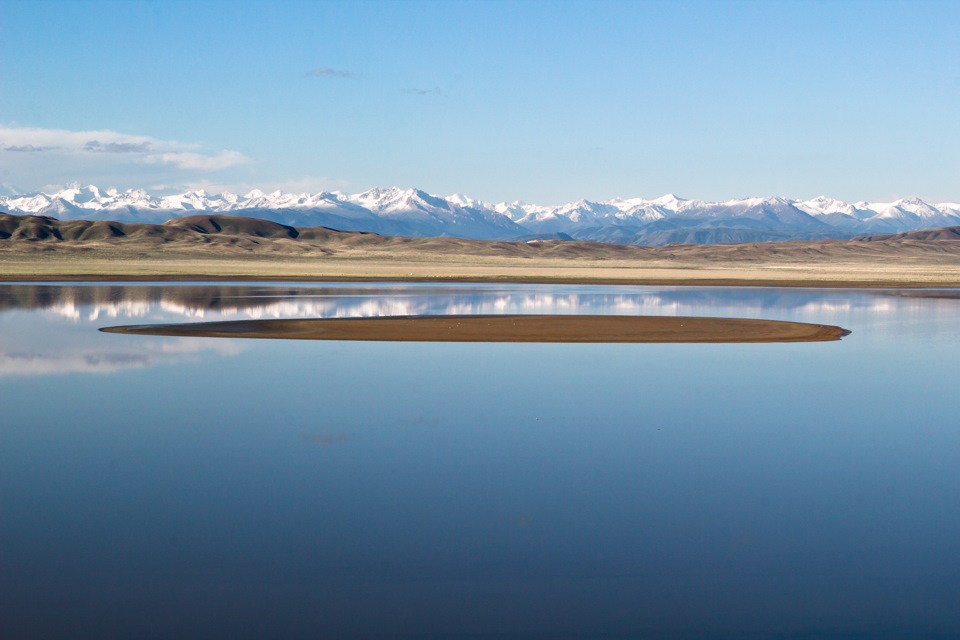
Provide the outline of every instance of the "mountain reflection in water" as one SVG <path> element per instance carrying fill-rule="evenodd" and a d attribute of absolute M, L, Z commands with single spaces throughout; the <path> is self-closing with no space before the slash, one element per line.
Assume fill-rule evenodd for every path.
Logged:
<path fill-rule="evenodd" d="M 958 303 L 949 291 L 843 291 L 806 289 L 549 285 L 435 284 L 203 284 L 50 284 L 34 285 L 0 284 L 0 346 L 0 376 L 66 373 L 105 373 L 189 361 L 197 358 L 230 356 L 250 347 L 236 341 L 224 343 L 187 338 L 160 338 L 107 341 L 88 329 L 130 320 L 155 323 L 284 318 L 366 318 L 392 316 L 510 314 L 572 314 L 741 317 L 837 324 L 851 329 L 862 317 L 883 332 L 879 318 L 920 316 L 936 318 L 952 313 Z"/>
<path fill-rule="evenodd" d="M 936 299 L 949 306 L 953 300 L 945 294 L 935 296 L 928 290 L 887 292 L 709 287 L 671 287 L 560 285 L 377 285 L 158 285 L 0 285 L 0 312 L 16 309 L 39 309 L 77 320 L 159 317 L 188 320 L 221 319 L 375 317 L 393 315 L 465 315 L 527 313 L 665 315 L 717 315 L 726 311 L 733 317 L 752 317 L 772 313 L 799 313 L 808 314 L 861 311 L 877 314 L 910 307 L 929 309 L 929 300 Z"/>

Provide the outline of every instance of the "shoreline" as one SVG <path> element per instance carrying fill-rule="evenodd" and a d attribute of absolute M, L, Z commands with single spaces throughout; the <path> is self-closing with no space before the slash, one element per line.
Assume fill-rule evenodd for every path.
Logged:
<path fill-rule="evenodd" d="M 297 319 L 289 320 L 252 320 L 103 327 L 100 332 L 133 335 L 223 338 L 366 341 L 411 342 L 512 342 L 535 343 L 740 343 L 819 342 L 839 340 L 851 332 L 836 326 L 760 319 L 661 316 L 510 315 L 392 316 L 369 318 Z"/>
<path fill-rule="evenodd" d="M 779 246 L 690 246 L 628 249 L 647 258 L 585 255 L 570 257 L 544 256 L 481 256 L 452 252 L 446 253 L 359 250 L 346 257 L 312 253 L 293 255 L 266 252 L 220 253 L 213 247 L 207 256 L 199 252 L 119 250 L 115 247 L 89 250 L 14 252 L 0 251 L 0 282 L 173 282 L 196 281 L 219 282 L 257 281 L 270 282 L 383 282 L 565 284 L 851 288 L 960 288 L 960 241 L 924 248 L 922 253 L 909 254 L 889 248 L 877 256 L 823 255 L 814 247 L 785 243 Z"/>
<path fill-rule="evenodd" d="M 0 274 L 0 284 L 84 283 L 126 282 L 133 283 L 177 283 L 196 282 L 223 283 L 246 282 L 347 283 L 405 282 L 412 283 L 544 284 L 709 287 L 806 288 L 841 289 L 960 289 L 960 281 L 950 280 L 945 281 L 917 278 L 896 279 L 892 278 L 877 279 L 803 278 L 786 279 L 753 277 L 684 277 L 668 276 L 660 277 L 558 276 L 500 275 L 478 276 L 451 275 L 447 276 L 356 275 L 266 275 L 261 273 L 239 274 L 186 273 L 180 274 L 94 274 L 73 273 L 69 274 Z"/>

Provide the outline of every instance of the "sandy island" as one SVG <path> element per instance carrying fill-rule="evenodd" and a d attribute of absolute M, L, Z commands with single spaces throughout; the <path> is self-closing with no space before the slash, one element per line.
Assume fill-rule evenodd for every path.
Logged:
<path fill-rule="evenodd" d="M 320 340 L 439 342 L 536 342 L 565 343 L 724 343 L 813 342 L 838 340 L 850 332 L 835 326 L 770 320 L 727 318 L 638 316 L 535 315 L 461 315 L 457 316 L 400 316 L 396 317 L 233 321 L 177 324 L 135 325 L 101 328 L 104 332 L 143 335 Z"/>

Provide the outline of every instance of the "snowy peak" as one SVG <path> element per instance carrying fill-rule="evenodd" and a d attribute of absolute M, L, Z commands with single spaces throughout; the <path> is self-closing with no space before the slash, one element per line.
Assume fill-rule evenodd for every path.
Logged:
<path fill-rule="evenodd" d="M 918 198 L 914 197 L 915 198 L 901 199 L 892 204 L 899 209 L 913 213 L 921 217 L 936 217 L 942 212 L 936 207 Z"/>
<path fill-rule="evenodd" d="M 446 200 L 451 203 L 461 207 L 484 209 L 482 208 L 491 209 L 494 207 L 486 203 L 458 193 L 447 197 Z"/>
<path fill-rule="evenodd" d="M 652 201 L 652 204 L 662 207 L 672 211 L 678 211 L 683 205 L 687 201 L 671 193 L 668 193 Z"/>
<path fill-rule="evenodd" d="M 490 204 L 459 193 L 445 198 L 416 188 L 374 188 L 354 195 L 339 192 L 291 193 L 254 189 L 243 195 L 226 192 L 214 195 L 200 188 L 173 195 L 152 195 L 141 189 L 101 189 L 94 185 L 73 184 L 54 193 L 40 193 L 0 197 L 0 210 L 24 214 L 50 215 L 66 219 L 78 218 L 162 222 L 169 218 L 207 212 L 255 216 L 286 224 L 330 226 L 334 228 L 411 236 L 447 235 L 469 238 L 511 238 L 540 234 L 564 233 L 576 238 L 638 243 L 648 242 L 654 232 L 659 241 L 703 241 L 689 230 L 714 230 L 708 237 L 770 239 L 822 237 L 849 237 L 855 234 L 884 233 L 960 224 L 960 204 L 934 204 L 915 197 L 883 203 L 849 203 L 823 195 L 807 200 L 793 200 L 777 196 L 740 198 L 717 203 L 684 199 L 669 193 L 653 199 L 621 197 L 598 201 L 586 199 L 559 205 L 530 204 L 520 201 Z"/>
<path fill-rule="evenodd" d="M 822 215 L 834 213 L 844 213 L 852 216 L 856 211 L 856 207 L 842 201 L 821 195 L 813 199 L 794 203 L 798 208 L 812 215 Z"/>
<path fill-rule="evenodd" d="M 420 191 L 416 189 L 401 189 L 393 186 L 392 188 L 374 188 L 362 193 L 346 197 L 347 200 L 363 206 L 372 211 L 383 211 L 397 208 L 404 205 L 410 205 L 414 203 Z"/>

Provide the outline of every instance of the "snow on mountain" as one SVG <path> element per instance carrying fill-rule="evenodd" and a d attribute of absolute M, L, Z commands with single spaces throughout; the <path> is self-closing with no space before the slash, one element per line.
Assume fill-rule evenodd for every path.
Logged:
<path fill-rule="evenodd" d="M 536 233 L 566 232 L 578 228 L 598 226 L 601 220 L 605 221 L 609 224 L 615 224 L 617 214 L 623 214 L 620 210 L 612 205 L 581 200 L 577 202 L 553 207 L 524 205 L 522 208 L 525 214 L 516 220 L 518 224 Z"/>
<path fill-rule="evenodd" d="M 462 207 L 479 208 L 492 208 L 491 205 L 482 201 L 476 200 L 465 195 L 457 193 L 447 197 L 446 200 L 451 203 Z"/>
<path fill-rule="evenodd" d="M 610 226 L 641 226 L 647 223 L 670 215 L 676 212 L 653 201 L 638 199 L 617 199 L 598 202 L 583 200 L 572 203 L 554 206 L 532 205 L 516 202 L 510 204 L 502 203 L 495 206 L 495 210 L 509 217 L 520 225 L 536 233 L 549 233 L 566 232 Z"/>
<path fill-rule="evenodd" d="M 525 217 L 528 213 L 526 203 L 519 201 L 515 201 L 511 203 L 504 202 L 493 205 L 493 210 L 497 213 L 505 216 L 515 222 Z"/>
<path fill-rule="evenodd" d="M 960 225 L 960 203 L 933 204 L 914 197 L 886 203 L 847 202 L 823 196 L 807 200 L 792 200 L 780 197 L 746 198 L 715 202 L 682 199 L 670 193 L 654 199 L 618 198 L 602 201 L 585 200 L 549 206 L 520 202 L 490 204 L 459 193 L 446 198 L 413 188 L 375 188 L 355 195 L 338 192 L 294 193 L 251 191 L 243 195 L 231 193 L 209 194 L 202 190 L 155 196 L 143 190 L 101 189 L 93 185 L 74 185 L 56 192 L 0 196 L 0 210 L 23 214 L 48 215 L 64 219 L 112 219 L 120 221 L 161 222 L 169 218 L 206 212 L 257 217 L 298 226 L 321 226 L 394 235 L 421 236 L 445 235 L 465 238 L 504 239 L 550 234 L 616 242 L 659 243 L 674 241 L 712 242 L 739 239 L 765 240 L 837 237 Z"/>
<path fill-rule="evenodd" d="M 811 215 L 824 215 L 840 213 L 856 217 L 861 210 L 848 203 L 821 195 L 813 199 L 794 203 L 797 208 Z"/>
<path fill-rule="evenodd" d="M 4 196 L 0 197 L 0 206 L 3 206 L 7 211 L 25 214 L 43 214 L 51 204 L 51 199 L 42 193 L 29 196 Z"/>
<path fill-rule="evenodd" d="M 375 188 L 359 194 L 342 196 L 344 201 L 362 208 L 381 218 L 410 227 L 413 231 L 402 235 L 446 235 L 469 238 L 508 238 L 524 234 L 525 230 L 508 218 L 497 213 L 488 206 L 464 197 L 455 202 L 417 189 L 402 189 L 394 187 L 389 189 Z"/>
<path fill-rule="evenodd" d="M 723 220 L 751 220 L 769 230 L 800 230 L 819 229 L 827 224 L 795 206 L 793 202 L 779 197 L 769 197 L 767 198 L 749 198 L 729 201 L 693 208 L 687 208 L 676 215 L 696 219 L 708 218 Z"/>

